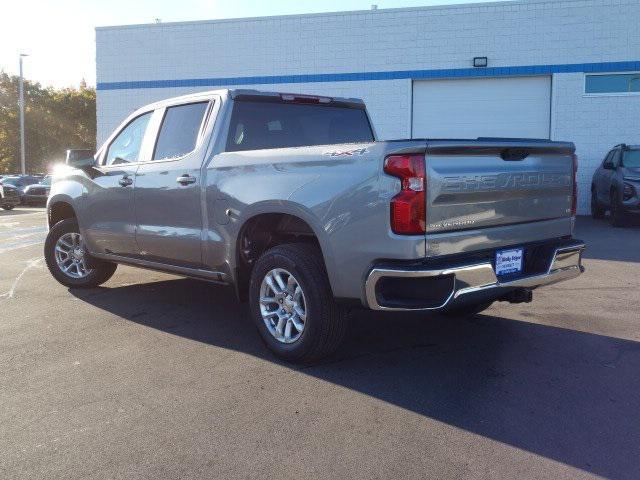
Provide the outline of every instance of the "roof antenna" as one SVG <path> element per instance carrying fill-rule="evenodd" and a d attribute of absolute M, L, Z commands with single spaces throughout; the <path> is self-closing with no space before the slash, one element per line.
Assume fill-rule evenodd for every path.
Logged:
<path fill-rule="evenodd" d="M 159 18 L 155 18 L 155 23 L 158 24 L 162 23 L 162 20 Z"/>

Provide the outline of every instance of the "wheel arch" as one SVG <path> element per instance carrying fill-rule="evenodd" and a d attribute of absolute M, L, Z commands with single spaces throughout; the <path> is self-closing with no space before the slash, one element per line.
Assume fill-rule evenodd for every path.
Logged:
<path fill-rule="evenodd" d="M 319 249 L 332 286 L 333 286 L 333 256 L 329 238 L 320 221 L 310 210 L 303 206 L 292 202 L 279 201 L 275 203 L 267 202 L 252 206 L 243 216 L 233 247 L 234 270 L 236 289 L 240 299 L 245 299 L 251 270 L 257 258 L 267 249 L 282 243 L 315 243 Z"/>
<path fill-rule="evenodd" d="M 73 201 L 70 197 L 62 196 L 57 196 L 49 199 L 47 206 L 47 217 L 48 227 L 50 228 L 62 220 L 70 218 L 78 218 L 76 210 L 73 205 Z"/>

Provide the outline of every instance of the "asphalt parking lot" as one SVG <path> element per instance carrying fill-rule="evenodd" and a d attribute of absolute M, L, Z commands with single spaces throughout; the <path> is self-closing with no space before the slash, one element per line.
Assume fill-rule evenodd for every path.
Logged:
<path fill-rule="evenodd" d="M 640 475 L 640 227 L 614 229 L 605 222 L 579 218 L 576 235 L 587 242 L 586 273 L 576 280 L 536 291 L 532 305 L 496 304 L 485 313 L 468 320 L 355 312 L 347 341 L 335 356 L 321 365 L 301 368 L 280 363 L 266 350 L 250 322 L 246 308 L 234 302 L 231 290 L 168 275 L 123 266 L 103 288 L 71 292 L 51 279 L 42 259 L 42 242 L 46 233 L 44 209 L 17 209 L 0 215 L 0 478 L 590 478 L 637 479 Z"/>

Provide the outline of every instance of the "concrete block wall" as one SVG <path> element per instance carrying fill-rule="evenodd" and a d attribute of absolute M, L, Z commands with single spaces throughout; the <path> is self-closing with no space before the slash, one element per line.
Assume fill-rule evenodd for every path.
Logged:
<path fill-rule="evenodd" d="M 406 137 L 410 135 L 411 79 L 426 75 L 442 78 L 455 74 L 452 69 L 469 69 L 474 56 L 488 56 L 490 67 L 505 67 L 496 74 L 509 75 L 510 67 L 640 61 L 640 2 L 636 0 L 531 0 L 508 2 L 241 19 L 97 28 L 98 134 L 99 143 L 132 110 L 151 101 L 196 91 L 233 87 L 359 97 L 367 101 L 379 137 L 385 139 Z M 580 157 L 580 213 L 587 213 L 589 183 L 593 168 L 610 145 L 623 141 L 640 143 L 638 122 L 640 96 L 584 97 L 583 92 L 584 72 L 557 73 L 553 74 L 552 109 L 552 138 L 576 141 Z M 377 71 L 376 81 L 361 77 Z M 357 76 L 358 81 L 343 81 Z M 391 80 L 382 79 L 387 72 Z"/>
<path fill-rule="evenodd" d="M 578 211 L 582 214 L 588 214 L 590 210 L 590 189 L 593 173 L 603 160 L 605 155 L 614 145 L 622 143 L 633 144 L 640 144 L 640 95 L 603 95 L 593 96 L 584 94 L 584 74 L 573 73 L 553 75 L 552 96 L 552 139 L 573 141 L 576 145 L 576 152 L 579 158 L 578 179 L 579 192 L 578 199 Z"/>

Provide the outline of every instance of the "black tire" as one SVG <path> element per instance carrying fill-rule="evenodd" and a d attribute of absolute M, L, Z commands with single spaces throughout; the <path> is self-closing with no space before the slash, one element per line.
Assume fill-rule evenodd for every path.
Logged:
<path fill-rule="evenodd" d="M 3 209 L 8 211 L 13 209 L 14 207 L 14 205 L 3 205 L 2 207 Z"/>
<path fill-rule="evenodd" d="M 605 212 L 606 212 L 605 208 L 601 206 L 597 199 L 596 191 L 592 188 L 591 195 L 591 214 L 593 219 L 603 219 L 605 216 Z"/>
<path fill-rule="evenodd" d="M 316 362 L 336 350 L 344 337 L 347 323 L 345 310 L 335 302 L 321 254 L 316 246 L 301 244 L 284 244 L 270 249 L 261 256 L 252 270 L 250 283 L 249 296 L 252 318 L 262 338 L 268 347 L 276 356 L 293 363 L 309 363 Z M 260 288 L 267 273 L 278 268 L 286 270 L 294 276 L 304 293 L 306 312 L 306 320 L 300 337 L 292 343 L 282 343 L 273 336 L 265 324 L 260 309 Z"/>
<path fill-rule="evenodd" d="M 100 285 L 107 281 L 114 273 L 118 264 L 91 259 L 91 269 L 88 275 L 82 278 L 74 278 L 64 273 L 57 263 L 55 257 L 55 247 L 57 242 L 60 237 L 67 233 L 79 233 L 79 227 L 75 218 L 63 220 L 54 225 L 50 230 L 45 241 L 44 252 L 45 260 L 48 268 L 54 278 L 60 283 L 71 288 L 92 288 Z"/>
<path fill-rule="evenodd" d="M 449 317 L 461 317 L 459 318 L 470 317 L 476 315 L 489 308 L 493 303 L 493 301 L 486 301 L 486 302 L 467 304 L 446 308 L 442 313 L 442 314 Z"/>
<path fill-rule="evenodd" d="M 623 211 L 621 211 L 617 196 L 615 192 L 612 192 L 610 199 L 610 215 L 609 219 L 612 226 L 615 227 L 623 227 L 626 222 L 626 218 Z"/>

